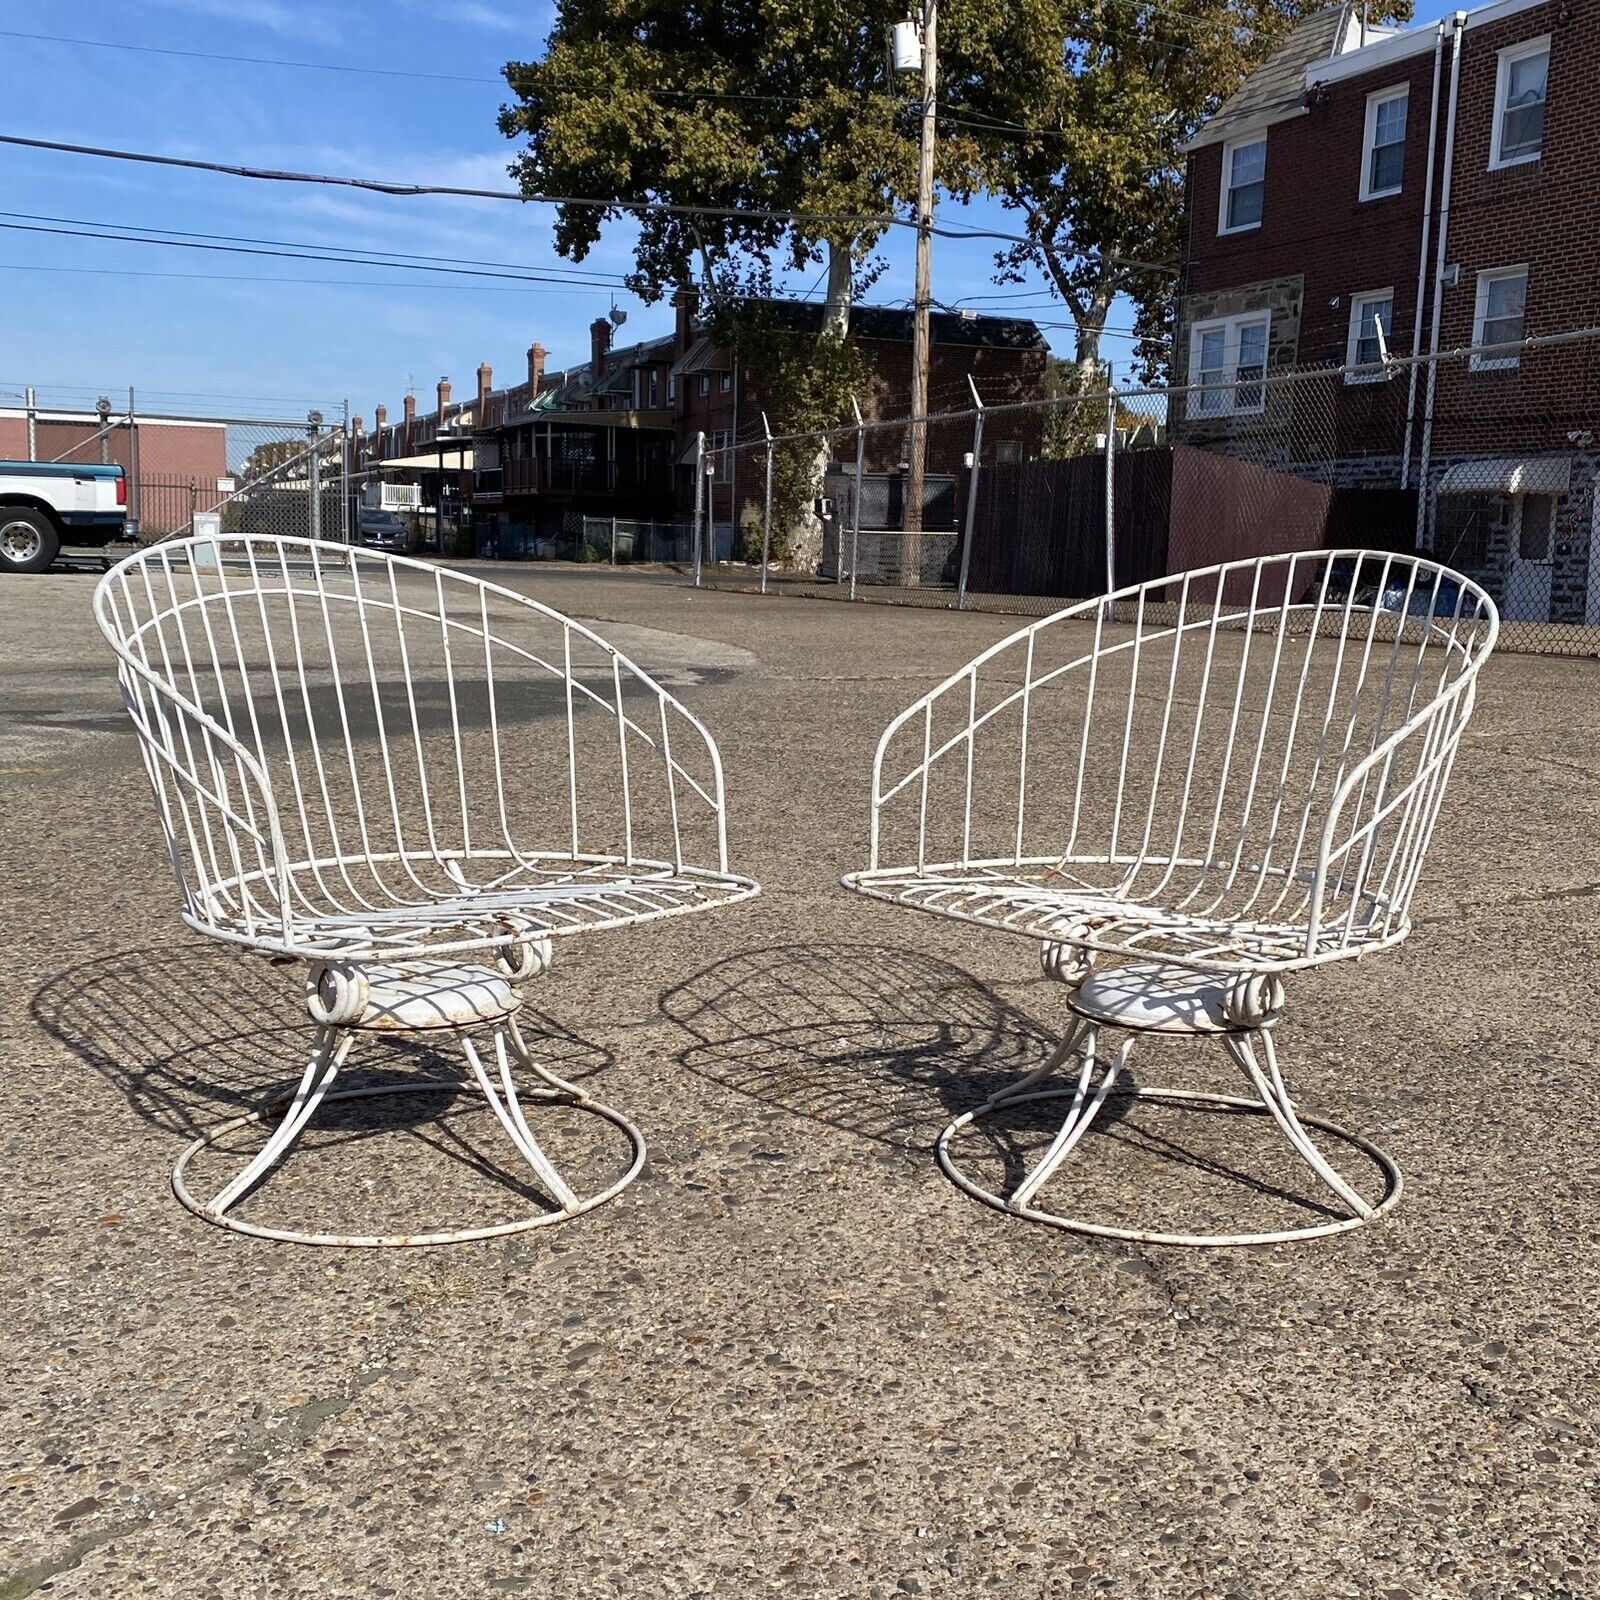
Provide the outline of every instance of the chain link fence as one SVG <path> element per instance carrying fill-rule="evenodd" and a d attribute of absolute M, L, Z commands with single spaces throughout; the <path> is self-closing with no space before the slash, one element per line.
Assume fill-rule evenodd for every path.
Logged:
<path fill-rule="evenodd" d="M 712 482 L 739 484 L 737 530 L 726 560 L 702 527 L 698 583 L 914 604 L 1045 614 L 1072 600 L 1218 562 L 1294 550 L 1360 548 L 1425 552 L 1481 582 L 1502 607 L 1504 647 L 1545 653 L 1600 654 L 1600 329 L 1407 358 L 1269 374 L 1260 369 L 1204 370 L 1192 384 L 1096 393 L 1043 402 L 975 403 L 925 420 L 866 421 L 821 433 L 745 438 L 708 453 Z"/>
<path fill-rule="evenodd" d="M 356 531 L 361 505 L 350 476 L 344 404 L 325 411 L 315 406 L 262 407 L 262 415 L 224 404 L 230 397 L 183 396 L 126 390 L 110 395 L 68 386 L 0 385 L 0 458 L 54 464 L 121 465 L 128 481 L 126 537 L 142 544 L 209 528 L 350 540 Z"/>

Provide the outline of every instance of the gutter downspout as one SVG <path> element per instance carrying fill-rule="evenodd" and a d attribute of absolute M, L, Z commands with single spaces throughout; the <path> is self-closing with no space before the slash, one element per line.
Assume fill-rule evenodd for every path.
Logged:
<path fill-rule="evenodd" d="M 1418 505 L 1416 527 L 1416 548 L 1422 549 L 1427 517 L 1427 480 L 1430 463 L 1434 422 L 1443 297 L 1443 274 L 1446 262 L 1450 208 L 1453 183 L 1453 163 L 1458 111 L 1463 35 L 1467 14 L 1458 10 L 1452 18 L 1453 44 L 1450 91 L 1443 162 L 1438 241 L 1435 267 L 1428 371 L 1421 452 L 1418 474 Z"/>
<path fill-rule="evenodd" d="M 1434 59 L 1426 175 L 1413 333 L 1411 352 L 1413 356 L 1420 353 L 1426 300 L 1439 115 L 1442 80 L 1442 58 L 1446 24 L 1441 20 L 1437 27 Z M 1419 367 L 1414 360 L 1409 371 L 1407 406 L 1401 473 L 1401 489 L 1409 487 L 1418 387 Z"/>

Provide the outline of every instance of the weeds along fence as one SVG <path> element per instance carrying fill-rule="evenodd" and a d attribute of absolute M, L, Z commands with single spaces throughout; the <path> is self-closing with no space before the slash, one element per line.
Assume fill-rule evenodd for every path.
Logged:
<path fill-rule="evenodd" d="M 819 434 L 758 433 L 707 453 L 709 502 L 734 522 L 733 563 L 718 555 L 701 525 L 697 583 L 1042 615 L 1072 600 L 1217 562 L 1299 550 L 1366 548 L 1424 552 L 1481 582 L 1503 610 L 1502 646 L 1536 652 L 1600 654 L 1600 328 L 1420 357 L 1381 359 L 1268 374 L 1223 333 L 1217 347 L 1196 345 L 1186 383 L 1020 403 L 987 403 L 975 385 L 970 407 L 926 419 L 867 420 Z"/>

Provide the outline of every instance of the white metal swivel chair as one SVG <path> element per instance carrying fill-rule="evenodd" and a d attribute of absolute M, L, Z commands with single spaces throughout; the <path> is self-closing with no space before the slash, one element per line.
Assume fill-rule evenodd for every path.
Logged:
<path fill-rule="evenodd" d="M 1351 550 L 1277 556 L 1189 572 L 1070 607 L 999 642 L 898 716 L 881 737 L 874 764 L 870 865 L 844 882 L 870 896 L 1040 941 L 1044 971 L 1067 986 L 1072 1023 L 1050 1061 L 946 1126 L 937 1146 L 940 1165 L 968 1193 L 997 1209 L 1076 1231 L 1173 1244 L 1239 1244 L 1313 1237 L 1356 1227 L 1389 1210 L 1401 1193 L 1399 1169 L 1375 1145 L 1295 1109 L 1273 1045 L 1287 973 L 1396 946 L 1410 931 L 1409 909 L 1482 667 L 1499 629 L 1495 605 L 1477 585 L 1424 559 Z M 1079 1220 L 1047 1210 L 1040 1196 L 1112 1094 L 1267 1113 L 1335 1198 L 1334 1220 L 1268 1232 L 1191 1235 Z M 960 1131 L 996 1109 L 1058 1098 L 1070 1102 L 1060 1131 L 1031 1170 L 1004 1195 L 970 1178 L 951 1150 Z M 1137 1038 L 1151 1032 L 1215 1039 L 1247 1081 L 1249 1097 L 1117 1086 Z M 1364 1149 L 1385 1172 L 1384 1194 L 1365 1198 L 1311 1140 L 1306 1123 Z M 1035 1087 L 1072 1060 L 1079 1065 L 1070 1088 Z"/>
<path fill-rule="evenodd" d="M 225 1132 L 263 1119 L 258 1110 L 208 1131 L 178 1159 L 172 1181 L 180 1201 L 207 1220 L 250 1234 L 322 1244 L 427 1244 L 485 1237 L 562 1221 L 614 1198 L 643 1167 L 644 1141 L 629 1121 L 537 1063 L 516 1024 L 522 984 L 549 968 L 554 941 L 725 905 L 757 894 L 754 882 L 729 872 L 721 756 L 709 734 L 668 692 L 593 632 L 516 592 L 419 561 L 286 537 L 197 537 L 152 546 L 117 565 L 95 590 L 96 618 L 118 657 L 123 699 L 137 727 L 190 928 L 250 951 L 305 961 L 314 1047 L 290 1106 L 261 1151 L 209 1201 L 191 1195 L 184 1172 L 193 1156 Z M 233 1209 L 282 1157 L 324 1101 L 433 1090 L 447 1079 L 330 1091 L 356 1036 L 456 1036 L 474 1080 L 550 1204 L 512 1221 L 427 1234 L 299 1233 L 240 1218 Z M 556 1103 L 601 1117 L 628 1135 L 632 1157 L 621 1176 L 597 1193 L 580 1195 L 542 1150 L 513 1079 L 514 1062 L 530 1105 Z"/>

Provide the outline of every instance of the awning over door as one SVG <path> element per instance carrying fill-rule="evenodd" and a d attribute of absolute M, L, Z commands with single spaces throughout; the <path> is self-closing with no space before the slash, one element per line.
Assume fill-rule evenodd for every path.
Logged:
<path fill-rule="evenodd" d="M 1446 470 L 1439 487 L 1440 494 L 1564 495 L 1570 489 L 1572 462 L 1569 456 L 1534 458 L 1486 458 L 1456 463 Z"/>
<path fill-rule="evenodd" d="M 472 470 L 474 465 L 474 451 L 471 445 L 447 444 L 441 450 L 429 450 L 427 446 L 421 446 L 422 453 L 402 457 L 371 461 L 368 465 L 374 471 L 393 469 L 420 470 L 439 470 L 442 458 L 444 470 Z"/>

